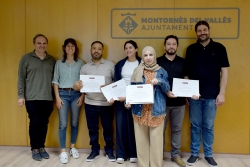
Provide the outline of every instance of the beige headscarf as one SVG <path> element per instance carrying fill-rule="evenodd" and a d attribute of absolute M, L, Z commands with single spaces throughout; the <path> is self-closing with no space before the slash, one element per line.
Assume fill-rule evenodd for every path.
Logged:
<path fill-rule="evenodd" d="M 142 82 L 142 78 L 144 69 L 145 69 L 149 71 L 154 71 L 154 72 L 161 68 L 157 63 L 156 58 L 156 53 L 153 47 L 150 46 L 146 46 L 142 51 L 142 59 L 140 65 L 136 68 L 135 69 L 131 78 L 131 82 Z M 154 62 L 153 64 L 149 65 L 148 66 L 145 62 L 144 64 L 143 58 L 146 51 L 150 51 L 154 56 L 155 61 Z"/>

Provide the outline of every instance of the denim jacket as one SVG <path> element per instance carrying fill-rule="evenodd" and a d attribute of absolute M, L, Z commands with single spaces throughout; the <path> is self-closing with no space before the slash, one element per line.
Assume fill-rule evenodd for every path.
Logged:
<path fill-rule="evenodd" d="M 166 91 L 167 93 L 170 89 L 169 83 L 168 80 L 168 75 L 166 71 L 162 68 L 161 68 L 157 71 L 156 72 L 156 77 L 154 78 L 158 79 L 158 84 L 153 86 L 155 87 L 153 88 L 154 92 L 154 103 L 152 107 L 152 116 L 160 116 L 165 114 L 166 106 Z M 133 104 L 132 107 L 132 114 L 133 114 L 140 117 L 142 116 L 142 110 L 143 104 Z M 140 82 L 134 83 L 136 82 L 131 82 L 131 85 L 142 84 L 145 84 L 146 82 L 145 76 L 143 74 L 143 81 L 142 83 Z"/>

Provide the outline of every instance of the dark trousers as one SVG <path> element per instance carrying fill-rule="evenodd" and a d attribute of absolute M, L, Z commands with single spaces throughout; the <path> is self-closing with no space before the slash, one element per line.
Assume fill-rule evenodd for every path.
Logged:
<path fill-rule="evenodd" d="M 50 116 L 53 110 L 53 101 L 37 100 L 33 100 L 35 101 L 26 101 L 26 109 L 30 120 L 29 127 L 29 132 L 30 140 L 31 150 L 34 149 L 44 148 L 45 147 L 45 143 L 47 132 L 48 124 L 49 120 L 49 116 Z"/>
<path fill-rule="evenodd" d="M 100 145 L 98 141 L 99 131 L 98 133 L 99 127 L 99 118 L 100 116 L 102 126 L 103 128 L 103 134 L 106 145 L 105 145 L 104 149 L 106 153 L 112 153 L 113 151 L 114 142 L 113 141 L 113 127 L 114 111 L 112 106 L 102 106 L 90 105 L 85 103 L 85 109 L 86 115 L 87 125 L 89 132 L 90 142 L 91 148 L 93 152 L 98 152 L 99 154 L 100 146 Z"/>
<path fill-rule="evenodd" d="M 134 130 L 134 126 L 131 109 L 129 110 L 124 107 L 124 102 L 115 102 L 116 110 L 116 157 L 119 158 L 127 159 L 128 158 L 135 158 L 137 157 L 136 146 Z"/>

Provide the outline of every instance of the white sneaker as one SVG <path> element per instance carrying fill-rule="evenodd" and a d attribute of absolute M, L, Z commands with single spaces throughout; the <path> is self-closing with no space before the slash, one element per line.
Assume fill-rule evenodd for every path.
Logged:
<path fill-rule="evenodd" d="M 63 152 L 59 155 L 60 161 L 60 162 L 64 164 L 68 163 L 68 153 L 67 152 Z"/>
<path fill-rule="evenodd" d="M 130 158 L 130 162 L 132 163 L 136 163 L 137 162 L 137 158 Z"/>
<path fill-rule="evenodd" d="M 117 158 L 116 162 L 120 164 L 123 164 L 124 163 L 124 159 L 122 158 Z"/>
<path fill-rule="evenodd" d="M 70 151 L 70 155 L 74 158 L 76 159 L 79 158 L 79 154 L 77 150 L 75 148 L 71 148 Z"/>

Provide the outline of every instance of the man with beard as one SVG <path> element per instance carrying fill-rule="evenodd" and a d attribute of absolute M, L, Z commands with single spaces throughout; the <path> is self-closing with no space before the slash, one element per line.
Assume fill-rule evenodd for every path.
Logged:
<path fill-rule="evenodd" d="M 195 26 L 196 35 L 198 39 L 196 43 L 192 44 L 187 48 L 185 61 L 186 59 L 185 78 L 196 80 L 199 80 L 199 86 L 200 96 L 197 100 L 189 99 L 189 111 L 191 126 L 191 143 L 190 147 L 191 151 L 191 157 L 187 160 L 187 164 L 191 166 L 195 164 L 199 158 L 200 142 L 201 136 L 202 134 L 202 140 L 204 151 L 205 158 L 208 163 L 211 167 L 217 167 L 217 163 L 215 161 L 212 156 L 212 146 L 214 139 L 214 120 L 216 115 L 216 111 L 217 107 L 223 105 L 225 101 L 225 94 L 228 76 L 228 71 L 229 63 L 227 55 L 226 48 L 222 44 L 213 41 L 210 37 L 210 29 L 209 24 L 205 21 L 199 21 Z"/>
<path fill-rule="evenodd" d="M 114 112 L 112 104 L 108 103 L 105 97 L 102 93 L 85 93 L 85 110 L 87 125 L 89 131 L 90 143 L 92 151 L 90 155 L 86 158 L 89 163 L 99 156 L 100 146 L 98 140 L 99 121 L 99 117 L 100 117 L 103 130 L 103 134 L 106 145 L 104 148 L 107 158 L 112 162 L 116 160 L 115 156 L 113 154 L 113 145 L 114 147 L 113 138 L 113 124 L 112 124 L 114 116 Z M 91 45 L 90 52 L 92 56 L 92 62 L 83 65 L 80 71 L 80 75 L 92 75 L 105 76 L 105 85 L 109 84 L 112 82 L 114 75 L 114 63 L 110 61 L 103 59 L 102 56 L 104 52 L 104 46 L 102 42 L 98 41 L 94 41 Z M 81 81 L 77 81 L 74 85 L 74 90 L 80 90 L 84 86 Z"/>
<path fill-rule="evenodd" d="M 165 133 L 166 125 L 168 121 L 168 117 L 170 117 L 171 137 L 171 160 L 181 167 L 185 167 L 186 166 L 185 162 L 181 159 L 180 155 L 180 151 L 179 149 L 181 145 L 181 133 L 183 118 L 184 118 L 185 108 L 186 101 L 184 97 L 181 97 L 171 98 L 167 96 L 167 102 L 166 115 L 164 123 L 164 132 L 163 136 L 164 142 L 164 147 L 165 145 Z M 173 78 L 184 78 L 184 68 L 185 62 L 184 58 L 177 56 L 176 53 L 178 46 L 178 40 L 177 36 L 171 35 L 170 35 L 165 38 L 164 44 L 164 48 L 166 52 L 161 57 L 157 58 L 157 63 L 168 72 L 168 80 L 172 91 L 172 88 Z"/>
<path fill-rule="evenodd" d="M 49 118 L 53 110 L 53 106 L 52 87 L 51 83 L 53 76 L 53 71 L 55 63 L 55 59 L 50 55 L 46 51 L 48 43 L 47 37 L 42 34 L 38 34 L 33 38 L 34 50 L 31 52 L 26 54 L 21 58 L 19 66 L 18 75 L 18 104 L 21 108 L 25 105 L 30 121 L 29 126 L 29 132 L 30 142 L 32 153 L 32 158 L 35 160 L 40 161 L 43 159 L 49 159 L 49 154 L 44 150 Z"/>

